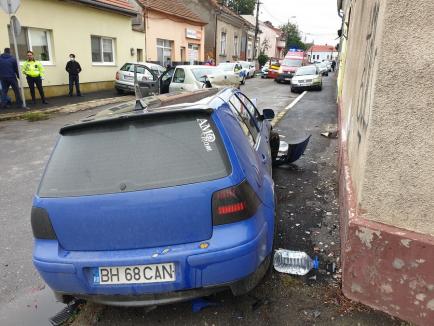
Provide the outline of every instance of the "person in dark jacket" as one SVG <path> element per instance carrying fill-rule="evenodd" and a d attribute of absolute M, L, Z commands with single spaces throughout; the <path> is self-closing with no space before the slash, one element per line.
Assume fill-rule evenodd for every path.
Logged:
<path fill-rule="evenodd" d="M 80 93 L 79 78 L 79 74 L 82 70 L 80 64 L 75 60 L 75 56 L 74 54 L 70 54 L 70 60 L 67 64 L 65 68 L 69 75 L 69 96 L 73 96 L 73 86 L 75 83 L 76 92 L 77 96 L 82 96 L 81 91 Z"/>
<path fill-rule="evenodd" d="M 12 88 L 16 99 L 16 103 L 17 107 L 21 107 L 23 103 L 19 89 L 18 81 L 19 75 L 17 60 L 10 53 L 10 48 L 5 48 L 4 53 L 0 55 L 0 79 L 2 92 L 1 97 L 1 107 L 6 107 L 8 103 L 7 102 L 8 97 L 7 94 L 10 86 Z"/>

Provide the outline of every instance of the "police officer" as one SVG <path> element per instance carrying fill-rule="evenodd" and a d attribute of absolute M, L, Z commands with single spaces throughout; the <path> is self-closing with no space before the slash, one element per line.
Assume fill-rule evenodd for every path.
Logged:
<path fill-rule="evenodd" d="M 22 69 L 23 74 L 25 75 L 27 80 L 31 95 L 33 104 L 36 104 L 35 95 L 35 83 L 43 103 L 44 104 L 48 104 L 45 97 L 42 85 L 42 81 L 44 77 L 44 69 L 41 63 L 35 59 L 32 51 L 27 51 L 27 59 L 24 63 Z"/>
<path fill-rule="evenodd" d="M 81 97 L 82 96 L 80 91 L 79 80 L 79 74 L 82 70 L 81 66 L 80 65 L 75 59 L 75 54 L 70 54 L 70 59 L 65 68 L 69 75 L 69 97 L 73 96 L 73 86 L 75 83 L 76 92 L 77 96 Z"/>

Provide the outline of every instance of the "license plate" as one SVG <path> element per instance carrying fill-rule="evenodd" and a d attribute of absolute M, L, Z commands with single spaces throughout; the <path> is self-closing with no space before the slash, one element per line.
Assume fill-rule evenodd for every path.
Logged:
<path fill-rule="evenodd" d="M 299 84 L 299 86 L 309 86 L 309 84 L 304 83 L 300 83 L 302 84 Z"/>
<path fill-rule="evenodd" d="M 144 265 L 113 267 L 98 267 L 99 275 L 95 278 L 95 283 L 102 285 L 131 284 L 155 283 L 162 282 L 172 282 L 176 280 L 175 269 L 175 263 L 165 263 L 163 264 Z"/>
<path fill-rule="evenodd" d="M 124 76 L 124 80 L 132 81 L 134 78 L 133 76 Z"/>
<path fill-rule="evenodd" d="M 287 81 L 291 81 L 291 78 L 286 78 L 283 80 Z"/>

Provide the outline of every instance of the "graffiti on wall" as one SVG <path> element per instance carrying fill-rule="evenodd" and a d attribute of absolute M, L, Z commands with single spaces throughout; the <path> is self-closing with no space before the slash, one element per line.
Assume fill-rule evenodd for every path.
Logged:
<path fill-rule="evenodd" d="M 376 45 L 379 12 L 380 8 L 380 1 L 376 1 L 373 5 L 370 15 L 369 23 L 366 38 L 366 44 L 363 67 L 363 72 L 361 77 L 358 95 L 356 102 L 356 114 L 358 129 L 357 134 L 359 147 L 364 134 L 366 134 L 369 123 L 374 87 L 374 66 L 377 59 L 378 49 Z"/>

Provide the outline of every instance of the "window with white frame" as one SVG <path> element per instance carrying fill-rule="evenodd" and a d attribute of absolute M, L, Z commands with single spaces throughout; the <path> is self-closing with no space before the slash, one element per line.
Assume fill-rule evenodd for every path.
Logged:
<path fill-rule="evenodd" d="M 171 64 L 172 60 L 172 54 L 173 42 L 172 40 L 158 39 L 157 40 L 157 59 L 161 66 L 166 66 L 167 64 Z"/>
<path fill-rule="evenodd" d="M 31 50 L 34 54 L 35 59 L 42 62 L 48 64 L 53 62 L 53 58 L 51 44 L 51 31 L 49 30 L 33 28 L 26 27 L 22 27 L 20 35 L 16 35 L 17 46 L 18 50 L 18 56 L 21 60 L 25 60 L 26 58 L 27 51 Z M 13 38 L 9 25 L 9 36 L 10 46 L 12 53 L 16 56 L 15 50 L 13 42 Z"/>
<path fill-rule="evenodd" d="M 238 56 L 239 54 L 239 39 L 237 35 L 235 35 L 234 38 L 234 56 Z"/>
<path fill-rule="evenodd" d="M 94 36 L 92 34 L 91 40 L 92 63 L 99 64 L 115 64 L 115 50 L 114 52 L 115 41 L 113 38 Z"/>
<path fill-rule="evenodd" d="M 227 38 L 226 40 L 227 35 L 226 32 L 222 31 L 221 33 L 220 46 L 220 55 L 226 55 L 226 46 Z"/>

